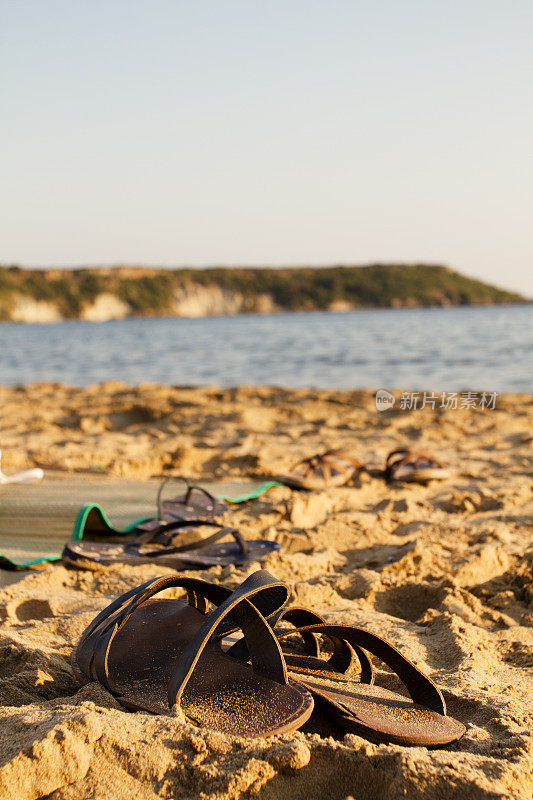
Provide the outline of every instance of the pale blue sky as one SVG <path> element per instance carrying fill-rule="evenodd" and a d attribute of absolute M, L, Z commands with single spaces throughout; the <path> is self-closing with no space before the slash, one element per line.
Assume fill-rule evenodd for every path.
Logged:
<path fill-rule="evenodd" d="M 1 133 L 0 262 L 28 265 L 143 263 L 156 265 L 369 263 L 378 261 L 446 263 L 464 272 L 533 295 L 533 54 L 533 3 L 529 0 L 373 0 L 188 0 L 40 0 L 3 0 L 0 9 L 0 87 L 3 123 Z"/>

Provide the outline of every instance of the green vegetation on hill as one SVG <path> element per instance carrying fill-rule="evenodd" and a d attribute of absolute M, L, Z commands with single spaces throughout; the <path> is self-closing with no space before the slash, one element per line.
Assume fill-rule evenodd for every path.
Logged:
<path fill-rule="evenodd" d="M 28 270 L 17 267 L 0 267 L 0 319 L 11 320 L 13 303 L 25 299 L 52 303 L 63 318 L 75 318 L 102 293 L 113 295 L 130 307 L 132 316 L 177 314 L 176 299 L 198 289 L 217 289 L 230 296 L 239 296 L 239 310 L 251 312 L 264 308 L 265 297 L 276 308 L 284 310 L 320 310 L 329 308 L 427 306 L 523 302 L 523 297 L 464 276 L 446 267 L 422 265 L 376 265 L 362 267 L 342 266 L 319 268 L 214 268 L 198 270 L 189 269 L 97 268 L 66 270 Z"/>
<path fill-rule="evenodd" d="M 182 275 L 204 285 L 215 284 L 229 290 L 241 291 L 247 298 L 264 292 L 271 296 L 275 304 L 284 309 L 297 310 L 325 309 L 334 303 L 345 301 L 355 306 L 366 307 L 386 307 L 407 305 L 480 304 L 502 302 L 516 302 L 522 299 L 517 295 L 466 277 L 445 267 L 421 265 L 373 265 L 362 267 L 341 266 L 335 267 L 317 268 L 255 269 L 212 269 L 197 271 L 181 271 Z"/>

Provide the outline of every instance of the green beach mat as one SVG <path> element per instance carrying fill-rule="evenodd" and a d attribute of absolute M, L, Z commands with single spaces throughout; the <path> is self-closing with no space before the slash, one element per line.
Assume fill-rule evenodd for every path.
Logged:
<path fill-rule="evenodd" d="M 47 472 L 43 483 L 31 485 L 6 484 L 0 487 L 0 569 L 27 569 L 41 564 L 60 560 L 64 544 L 70 539 L 81 540 L 87 517 L 91 510 L 100 515 L 104 529 L 108 526 L 110 533 L 126 534 L 142 521 L 153 518 L 156 513 L 156 498 L 160 480 L 139 481 L 122 479 L 110 476 L 77 475 Z M 219 498 L 230 503 L 240 503 L 257 498 L 272 487 L 282 485 L 275 481 L 230 481 L 201 484 Z"/>

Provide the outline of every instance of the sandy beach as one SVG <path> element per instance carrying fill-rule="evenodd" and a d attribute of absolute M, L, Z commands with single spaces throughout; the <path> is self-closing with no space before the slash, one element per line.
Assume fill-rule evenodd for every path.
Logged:
<path fill-rule="evenodd" d="M 287 473 L 297 460 L 327 448 L 342 447 L 369 466 L 381 467 L 388 452 L 403 444 L 431 451 L 451 468 L 451 478 L 426 485 L 387 485 L 382 478 L 364 473 L 349 486 L 307 493 L 276 487 L 260 498 L 235 508 L 225 516 L 248 538 L 266 537 L 281 544 L 280 553 L 269 556 L 262 566 L 292 586 L 291 603 L 308 606 L 332 621 L 362 626 L 389 640 L 431 677 L 443 691 L 449 714 L 467 725 L 467 733 L 459 742 L 438 750 L 372 744 L 335 726 L 318 711 L 300 731 L 272 739 L 238 739 L 199 729 L 174 717 L 127 712 L 97 683 L 78 688 L 69 661 L 71 650 L 88 622 L 117 595 L 157 575 L 173 572 L 157 565 L 81 572 L 51 563 L 38 572 L 1 572 L 0 611 L 0 799 L 103 800 L 109 798 L 148 800 L 163 798 L 327 800 L 436 799 L 530 800 L 532 787 L 531 696 L 533 589 L 531 534 L 533 519 L 531 440 L 533 399 L 530 395 L 499 395 L 495 410 L 440 409 L 376 411 L 374 393 L 245 387 L 226 389 L 108 383 L 79 390 L 59 383 L 0 388 L 0 443 L 5 471 L 35 466 L 81 476 L 88 473 L 140 480 L 164 474 L 182 474 L 201 482 L 260 479 Z M 190 573 L 234 588 L 259 564 Z M 378 683 L 393 688 L 392 675 L 378 664 Z"/>

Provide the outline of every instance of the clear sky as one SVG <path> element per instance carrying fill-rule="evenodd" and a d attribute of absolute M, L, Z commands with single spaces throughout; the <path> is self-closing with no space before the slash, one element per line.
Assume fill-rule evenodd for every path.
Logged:
<path fill-rule="evenodd" d="M 127 0 L 2 0 L 0 7 L 0 98 L 2 110 L 0 191 L 0 262 L 30 266 L 138 263 L 158 265 L 313 264 L 392 262 L 444 263 L 474 276 L 533 295 L 533 4 L 532 0 Z"/>

